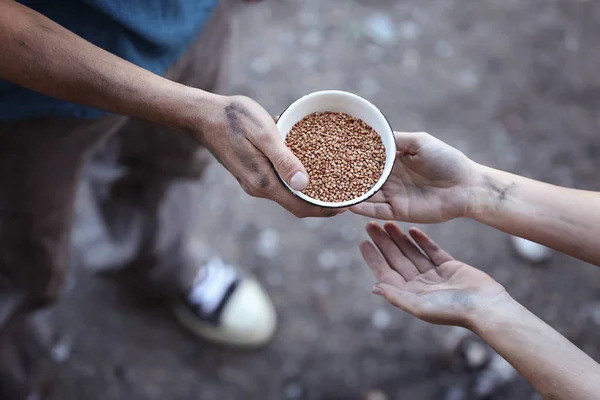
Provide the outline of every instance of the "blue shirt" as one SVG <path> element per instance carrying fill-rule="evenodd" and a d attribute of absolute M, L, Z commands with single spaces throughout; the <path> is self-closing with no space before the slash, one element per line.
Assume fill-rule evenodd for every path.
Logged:
<path fill-rule="evenodd" d="M 20 0 L 21 3 L 37 11 L 90 42 L 141 67 L 161 75 L 181 56 L 192 43 L 217 4 L 219 0 Z M 57 117 L 96 118 L 106 113 L 97 109 L 51 98 L 6 81 L 0 80 L 0 120 L 16 120 L 40 117 Z"/>

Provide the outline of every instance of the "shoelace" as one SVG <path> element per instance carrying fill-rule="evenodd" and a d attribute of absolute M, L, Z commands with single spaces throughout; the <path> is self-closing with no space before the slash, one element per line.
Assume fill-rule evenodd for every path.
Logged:
<path fill-rule="evenodd" d="M 215 313 L 233 286 L 239 281 L 240 277 L 237 270 L 232 266 L 225 263 L 219 257 L 213 257 L 208 261 L 204 267 L 199 270 L 194 280 L 194 285 L 188 296 L 189 302 L 196 306 L 203 315 L 209 315 Z"/>

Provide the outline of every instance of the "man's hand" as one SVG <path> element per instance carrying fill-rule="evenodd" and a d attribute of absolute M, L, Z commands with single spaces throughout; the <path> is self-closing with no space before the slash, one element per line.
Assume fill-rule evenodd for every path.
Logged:
<path fill-rule="evenodd" d="M 436 324 L 455 325 L 469 327 L 476 314 L 483 312 L 496 303 L 508 296 L 503 287 L 484 272 L 456 260 L 448 254 L 419 229 L 411 228 L 408 232 L 425 254 L 420 251 L 395 223 L 386 223 L 383 230 L 378 224 L 372 222 L 367 225 L 367 232 L 375 244 L 366 241 L 361 244 L 362 255 L 378 281 L 373 288 L 373 293 L 383 296 L 393 305 L 425 321 Z"/>
<path fill-rule="evenodd" d="M 478 165 L 466 157 L 463 153 L 426 133 L 412 133 L 396 132 L 397 156 L 391 176 L 379 192 L 368 201 L 350 208 L 355 213 L 378 219 L 405 221 L 416 223 L 438 223 L 466 215 L 474 184 L 477 178 Z"/>
<path fill-rule="evenodd" d="M 281 139 L 273 118 L 255 101 L 243 96 L 223 97 L 222 118 L 216 118 L 216 124 L 196 135 L 215 156 L 236 178 L 245 192 L 252 196 L 274 200 L 297 217 L 334 216 L 340 211 L 312 206 L 291 193 L 278 178 L 274 170 L 294 189 L 302 191 L 309 183 L 307 171 Z"/>

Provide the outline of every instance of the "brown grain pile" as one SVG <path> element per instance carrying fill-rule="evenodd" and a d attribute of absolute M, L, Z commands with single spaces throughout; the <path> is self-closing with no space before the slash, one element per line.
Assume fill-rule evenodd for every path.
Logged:
<path fill-rule="evenodd" d="M 296 123 L 286 138 L 286 144 L 305 166 L 309 175 L 310 185 L 302 192 L 313 199 L 329 202 L 342 202 L 357 198 L 369 191 L 376 183 L 381 176 L 384 168 L 386 157 L 385 148 L 378 133 L 363 121 L 343 113 L 324 112 L 311 114 Z"/>

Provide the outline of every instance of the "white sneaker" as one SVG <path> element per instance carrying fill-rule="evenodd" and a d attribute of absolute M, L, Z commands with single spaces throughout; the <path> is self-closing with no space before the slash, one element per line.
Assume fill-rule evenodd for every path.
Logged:
<path fill-rule="evenodd" d="M 544 262 L 549 260 L 553 254 L 553 250 L 547 247 L 535 242 L 529 241 L 529 240 L 514 236 L 511 236 L 511 243 L 513 247 L 517 254 L 525 260 L 531 263 L 536 264 Z"/>
<path fill-rule="evenodd" d="M 269 297 L 258 281 L 249 272 L 226 264 L 220 258 L 212 258 L 197 274 L 192 289 L 173 306 L 173 311 L 179 322 L 196 335 L 202 338 L 219 344 L 238 347 L 255 348 L 267 344 L 272 338 L 276 329 L 276 314 L 275 309 Z"/>

